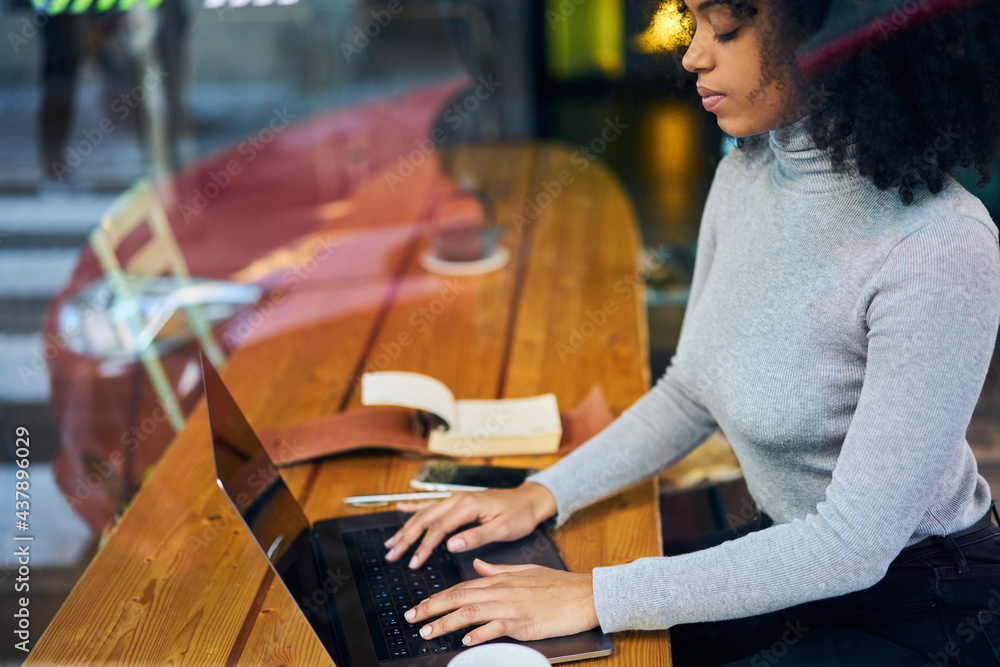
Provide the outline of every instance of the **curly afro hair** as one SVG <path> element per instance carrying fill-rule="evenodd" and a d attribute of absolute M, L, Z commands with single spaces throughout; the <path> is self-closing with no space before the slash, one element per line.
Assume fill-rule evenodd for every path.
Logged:
<path fill-rule="evenodd" d="M 830 151 L 832 169 L 841 172 L 854 168 L 881 190 L 897 189 L 902 203 L 910 204 L 921 187 L 937 194 L 944 187 L 946 174 L 952 174 L 959 168 L 974 167 L 981 176 L 978 186 L 983 187 L 992 179 L 992 165 L 1000 153 L 1000 2 L 992 1 L 952 14 L 900 34 L 805 81 L 796 69 L 794 48 L 819 29 L 830 0 L 769 0 L 782 24 L 765 33 L 764 45 L 775 54 L 774 61 L 763 66 L 765 77 L 792 70 L 805 93 L 808 130 L 818 148 Z M 724 0 L 737 16 L 756 16 L 755 0 Z M 753 150 L 763 142 L 739 142 L 743 150 Z M 856 141 L 855 164 L 848 159 L 848 146 Z M 668 0 L 683 13 L 687 11 L 681 0 Z"/>

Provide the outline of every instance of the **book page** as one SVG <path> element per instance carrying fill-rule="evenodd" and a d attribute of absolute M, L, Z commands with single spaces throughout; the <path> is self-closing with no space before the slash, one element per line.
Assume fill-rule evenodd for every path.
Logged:
<path fill-rule="evenodd" d="M 413 408 L 433 413 L 445 421 L 449 430 L 453 430 L 457 421 L 456 414 L 456 405 L 453 395 L 446 385 L 432 377 L 418 373 L 395 371 L 365 373 L 362 377 L 362 404 L 367 405 L 392 405 Z"/>
<path fill-rule="evenodd" d="M 555 395 L 550 393 L 534 397 L 493 400 L 461 400 L 456 403 L 456 423 L 453 431 L 455 435 L 506 436 L 524 436 L 551 433 L 561 431 L 561 422 Z"/>

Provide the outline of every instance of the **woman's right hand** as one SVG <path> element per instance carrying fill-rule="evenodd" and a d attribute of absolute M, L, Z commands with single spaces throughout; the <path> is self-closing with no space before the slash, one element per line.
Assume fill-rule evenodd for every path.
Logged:
<path fill-rule="evenodd" d="M 409 564 L 410 569 L 419 568 L 445 536 L 463 525 L 478 521 L 479 525 L 457 534 L 448 540 L 445 548 L 454 553 L 463 552 L 496 541 L 510 541 L 526 536 L 539 524 L 557 512 L 556 502 L 550 491 L 542 485 L 529 481 L 514 489 L 493 489 L 469 492 L 456 492 L 450 497 L 441 501 L 429 503 L 398 503 L 397 510 L 404 512 L 416 511 L 395 535 L 384 543 L 388 551 L 386 558 L 389 562 L 396 562 L 421 536 L 424 536 Z"/>

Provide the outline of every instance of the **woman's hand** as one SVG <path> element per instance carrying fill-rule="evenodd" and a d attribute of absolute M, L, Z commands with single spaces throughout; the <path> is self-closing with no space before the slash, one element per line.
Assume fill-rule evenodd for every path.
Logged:
<path fill-rule="evenodd" d="M 535 565 L 495 565 L 476 559 L 473 566 L 483 577 L 464 582 L 431 596 L 404 614 L 405 619 L 413 624 L 438 616 L 442 617 L 422 627 L 419 634 L 426 639 L 431 639 L 473 624 L 482 624 L 463 637 L 463 645 L 472 646 L 502 636 L 524 641 L 569 635 L 588 630 L 599 625 L 592 590 L 592 575 L 555 570 Z"/>
<path fill-rule="evenodd" d="M 423 535 L 422 540 L 409 564 L 409 568 L 419 568 L 447 534 L 466 524 L 477 522 L 481 525 L 454 535 L 445 546 L 453 553 L 462 552 L 494 541 L 511 541 L 528 535 L 540 523 L 557 512 L 555 499 L 545 486 L 531 482 L 526 482 L 516 489 L 494 489 L 471 492 L 457 492 L 441 502 L 397 504 L 397 509 L 403 512 L 417 510 L 398 532 L 384 543 L 388 551 L 386 559 L 393 563 Z"/>

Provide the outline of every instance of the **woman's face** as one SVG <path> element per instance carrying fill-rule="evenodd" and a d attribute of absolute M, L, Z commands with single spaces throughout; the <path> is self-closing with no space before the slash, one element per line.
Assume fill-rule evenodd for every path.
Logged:
<path fill-rule="evenodd" d="M 758 11 L 754 16 L 738 17 L 720 0 L 685 0 L 695 26 L 695 34 L 682 62 L 685 69 L 697 75 L 698 92 L 706 109 L 716 114 L 720 128 L 732 137 L 746 137 L 768 131 L 791 123 L 798 119 L 794 114 L 795 98 L 792 74 L 786 68 L 774 67 L 764 77 L 763 64 L 764 45 L 779 41 L 772 35 L 765 41 L 765 32 L 778 23 L 773 20 L 770 0 L 759 0 L 753 4 Z M 776 58 L 772 62 L 783 61 Z"/>

